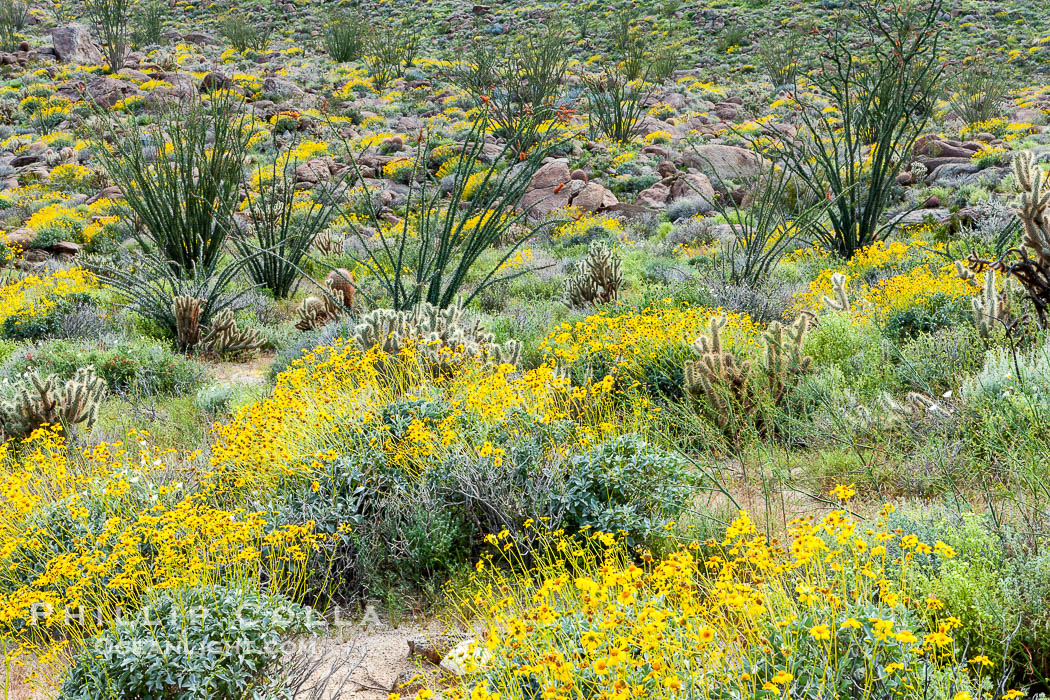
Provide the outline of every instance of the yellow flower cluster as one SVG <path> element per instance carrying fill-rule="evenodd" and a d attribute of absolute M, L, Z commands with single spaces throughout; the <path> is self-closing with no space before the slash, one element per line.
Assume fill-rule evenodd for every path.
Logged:
<path fill-rule="evenodd" d="M 309 477 L 332 447 L 362 444 L 382 451 L 389 466 L 414 475 L 426 469 L 436 455 L 451 453 L 480 454 L 492 431 L 513 416 L 545 424 L 572 416 L 580 420 L 584 441 L 599 437 L 599 431 L 587 431 L 603 422 L 605 384 L 574 388 L 548 364 L 519 374 L 509 365 L 487 369 L 468 361 L 449 376 L 433 377 L 418 348 L 409 345 L 395 361 L 377 349 L 362 354 L 354 343 L 338 343 L 333 347 L 321 347 L 305 355 L 279 376 L 271 396 L 240 409 L 229 424 L 215 426 L 216 441 L 212 448 L 212 476 L 236 491 L 252 484 L 257 486 L 289 477 Z M 415 418 L 404 433 L 397 433 L 383 418 L 383 409 L 394 401 L 434 400 L 436 391 L 449 411 L 439 420 Z M 586 398 L 586 409 L 579 404 Z"/>
<path fill-rule="evenodd" d="M 557 227 L 552 233 L 552 239 L 561 240 L 584 236 L 596 228 L 601 229 L 614 236 L 618 236 L 623 233 L 623 227 L 620 220 L 612 216 L 593 214 L 584 214 L 577 211 L 572 220 Z M 575 213 L 570 210 L 568 214 L 572 215 Z"/>
<path fill-rule="evenodd" d="M 0 325 L 9 319 L 23 319 L 47 315 L 60 301 L 73 295 L 91 292 L 97 288 L 96 280 L 90 273 L 80 268 L 68 268 L 43 276 L 27 276 L 14 283 L 0 287 Z"/>
<path fill-rule="evenodd" d="M 805 693 L 814 697 L 944 697 L 970 684 L 978 688 L 984 663 L 971 664 L 967 675 L 952 636 L 959 621 L 942 615 L 937 600 L 911 597 L 910 576 L 917 556 L 949 558 L 955 553 L 940 541 L 932 545 L 886 526 L 892 506 L 886 506 L 874 527 L 867 527 L 842 510 L 791 522 L 787 549 L 760 534 L 746 513 L 741 512 L 720 542 L 683 542 L 668 556 L 658 560 L 644 553 L 640 562 L 617 538 L 601 532 L 570 538 L 559 532 L 541 534 L 527 566 L 507 531 L 489 538 L 496 550 L 478 564 L 469 585 L 456 592 L 462 621 L 481 633 L 464 660 L 470 673 L 462 686 L 452 689 L 452 698 L 497 697 L 506 700 L 540 697 L 558 700 L 577 697 L 640 698 L 791 697 Z"/>
<path fill-rule="evenodd" d="M 602 373 L 622 373 L 633 379 L 644 378 L 652 367 L 668 363 L 679 368 L 684 360 L 693 357 L 689 345 L 706 330 L 706 325 L 712 317 L 726 315 L 728 320 L 723 337 L 727 347 L 756 347 L 760 329 L 747 315 L 703 307 L 653 307 L 621 313 L 603 311 L 572 324 L 564 323 L 545 338 L 542 351 L 556 363 L 569 364 L 580 362 L 601 366 Z"/>
<path fill-rule="evenodd" d="M 911 243 L 899 241 L 875 243 L 863 249 L 844 265 L 823 269 L 809 285 L 806 291 L 796 295 L 794 311 L 808 310 L 819 311 L 824 308 L 823 297 L 833 295 L 832 275 L 839 271 L 847 277 L 852 314 L 859 319 L 867 319 L 909 307 L 926 306 L 936 297 L 962 298 L 978 294 L 981 289 L 958 278 L 953 265 L 946 264 L 937 247 L 929 246 L 923 241 L 917 240 Z M 872 284 L 865 284 L 862 280 L 871 273 L 878 271 L 882 279 Z"/>
<path fill-rule="evenodd" d="M 217 581 L 241 580 L 273 590 L 296 591 L 305 572 L 306 560 L 319 540 L 311 525 L 270 528 L 260 514 L 220 505 L 215 497 L 217 485 L 205 481 L 196 489 L 186 489 L 181 481 L 162 478 L 170 468 L 168 454 L 150 447 L 144 435 L 131 434 L 137 445 L 101 444 L 77 456 L 58 429 L 42 428 L 16 446 L 9 443 L 0 448 L 0 625 L 22 651 L 44 651 L 63 639 L 80 639 L 108 626 L 125 606 L 133 606 L 148 590 L 212 584 Z M 74 611 L 76 624 L 71 624 L 67 612 Z"/>

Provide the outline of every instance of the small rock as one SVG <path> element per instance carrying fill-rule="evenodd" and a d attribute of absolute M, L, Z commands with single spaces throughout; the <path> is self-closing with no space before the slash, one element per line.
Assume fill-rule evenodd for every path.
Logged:
<path fill-rule="evenodd" d="M 486 663 L 491 657 L 491 653 L 475 640 L 471 639 L 465 639 L 454 646 L 445 654 L 440 663 L 440 667 L 447 672 L 457 676 L 462 676 L 466 674 L 469 666 Z"/>

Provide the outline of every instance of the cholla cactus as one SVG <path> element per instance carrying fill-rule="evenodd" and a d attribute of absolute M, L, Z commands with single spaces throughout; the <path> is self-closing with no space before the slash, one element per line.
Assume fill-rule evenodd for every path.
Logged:
<path fill-rule="evenodd" d="M 14 399 L 0 404 L 0 422 L 6 437 L 25 437 L 41 426 L 47 424 L 60 424 L 68 430 L 77 425 L 82 425 L 89 430 L 97 420 L 99 404 L 105 392 L 105 383 L 96 374 L 93 367 L 80 368 L 72 378 L 60 385 L 53 374 L 44 379 L 36 372 L 32 372 L 17 386 Z"/>
<path fill-rule="evenodd" d="M 172 309 L 176 322 L 176 340 L 181 352 L 186 352 L 192 350 L 199 344 L 201 336 L 200 318 L 202 313 L 203 300 L 187 296 L 178 296 L 173 299 Z"/>
<path fill-rule="evenodd" d="M 1042 172 L 1035 163 L 1031 152 L 1026 151 L 1018 154 L 1014 160 L 1014 175 L 1022 190 L 1016 208 L 1017 213 L 1024 225 L 1025 235 L 1021 243 L 1034 252 L 1038 262 L 1045 267 L 1050 267 L 1050 221 L 1047 217 L 1047 207 L 1050 202 L 1050 190 L 1045 190 L 1046 182 Z"/>
<path fill-rule="evenodd" d="M 589 248 L 587 258 L 579 263 L 573 273 L 566 279 L 564 287 L 564 299 L 566 304 L 575 308 L 608 303 L 615 301 L 623 282 L 620 266 L 620 260 L 604 242 L 594 240 Z"/>
<path fill-rule="evenodd" d="M 1024 234 L 1020 246 L 1007 251 L 1005 256 L 995 261 L 983 260 L 972 254 L 967 258 L 968 267 L 977 274 L 990 269 L 1000 272 L 1018 282 L 1035 308 L 1037 325 L 1041 329 L 1047 328 L 1047 313 L 1050 306 L 1050 214 L 1047 209 L 1050 204 L 1050 190 L 1040 168 L 1036 165 L 1030 151 L 1016 154 L 1013 163 L 1014 174 L 1021 191 L 1015 210 L 1024 227 Z"/>
<path fill-rule="evenodd" d="M 222 357 L 242 357 L 250 354 L 262 344 L 256 329 L 240 329 L 235 321 L 233 313 L 230 309 L 225 309 L 217 315 L 201 340 L 201 346 L 207 353 Z"/>
<path fill-rule="evenodd" d="M 731 353 L 723 349 L 722 331 L 728 320 L 724 317 L 710 319 L 708 334 L 697 339 L 691 347 L 698 360 L 686 362 L 684 368 L 684 391 L 695 409 L 702 412 L 727 433 L 736 434 L 743 422 L 753 419 L 760 430 L 764 428 L 763 416 L 755 411 L 763 400 L 778 406 L 788 391 L 811 366 L 811 358 L 803 354 L 804 338 L 810 327 L 811 316 L 803 315 L 788 326 L 773 322 L 762 336 L 764 347 L 762 364 L 757 367 L 747 360 L 739 360 Z"/>
<path fill-rule="evenodd" d="M 823 296 L 823 303 L 829 308 L 838 311 L 851 311 L 851 306 L 848 294 L 847 279 L 843 273 L 836 272 L 832 275 L 831 280 L 833 287 L 833 297 Z"/>
<path fill-rule="evenodd" d="M 927 420 L 940 421 L 951 417 L 953 413 L 949 407 L 926 395 L 918 392 L 908 392 L 903 403 L 899 402 L 886 392 L 881 395 L 881 402 L 885 408 L 900 419 L 916 422 Z"/>
<path fill-rule="evenodd" d="M 343 296 L 342 292 L 337 292 L 333 287 L 332 280 L 325 280 L 325 293 L 321 296 L 312 296 L 305 298 L 296 310 L 300 320 L 295 324 L 296 328 L 302 331 L 313 330 L 322 327 L 345 313 L 347 309 L 338 302 Z"/>
<path fill-rule="evenodd" d="M 479 321 L 464 322 L 462 308 L 458 303 L 444 310 L 424 302 L 411 310 L 399 311 L 388 309 L 377 309 L 364 316 L 354 330 L 354 340 L 364 352 L 377 347 L 385 353 L 392 355 L 398 354 L 412 345 L 422 354 L 427 365 L 438 374 L 448 373 L 460 365 L 467 356 L 486 365 L 517 364 L 520 356 L 521 343 L 513 340 L 501 345 L 496 343 L 493 336 L 482 329 Z"/>

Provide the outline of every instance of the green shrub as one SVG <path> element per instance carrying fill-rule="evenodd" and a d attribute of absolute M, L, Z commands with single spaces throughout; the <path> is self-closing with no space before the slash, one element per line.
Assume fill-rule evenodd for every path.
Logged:
<path fill-rule="evenodd" d="M 939 395 L 955 387 L 965 377 L 980 368 L 984 357 L 984 348 L 977 332 L 972 326 L 964 325 L 946 328 L 930 333 L 926 333 L 908 341 L 901 347 L 896 370 L 897 375 L 904 388 L 932 395 Z"/>
<path fill-rule="evenodd" d="M 203 369 L 198 363 L 176 354 L 161 344 L 145 342 L 92 343 L 87 341 L 54 340 L 26 348 L 23 352 L 15 353 L 3 366 L 3 375 L 12 379 L 34 369 L 44 375 L 55 375 L 61 382 L 72 378 L 80 367 L 93 367 L 111 391 L 117 394 L 132 393 L 141 394 L 181 395 L 197 389 L 203 377 Z"/>
<path fill-rule="evenodd" d="M 110 180 L 121 189 L 129 207 L 142 223 L 135 230 L 136 239 L 147 248 L 153 248 L 184 277 L 215 268 L 233 224 L 231 220 L 239 202 L 244 153 L 250 133 L 236 97 L 225 92 L 185 103 L 164 103 L 157 111 L 150 127 L 145 130 L 99 108 L 96 115 L 101 121 L 94 147 Z"/>
<path fill-rule="evenodd" d="M 93 639 L 76 659 L 62 689 L 61 700 L 96 700 L 100 698 L 159 698 L 174 700 L 205 698 L 239 698 L 251 693 L 264 692 L 268 667 L 278 658 L 281 643 L 290 636 L 318 630 L 317 621 L 312 620 L 306 609 L 283 598 L 218 586 L 161 592 L 148 605 L 129 618 L 116 622 L 111 629 Z"/>
<path fill-rule="evenodd" d="M 962 300 L 942 294 L 933 294 L 925 305 L 915 305 L 892 311 L 882 322 L 883 330 L 887 337 L 899 341 L 915 338 L 924 333 L 932 333 L 941 329 L 965 324 L 972 319 L 972 313 L 966 300 Z"/>
<path fill-rule="evenodd" d="M 323 40 L 325 49 L 333 60 L 337 62 L 347 62 L 355 60 L 362 55 L 369 27 L 358 17 L 345 12 L 332 15 L 325 29 Z"/>
<path fill-rule="evenodd" d="M 235 50 L 242 53 L 249 50 L 261 52 L 267 48 L 273 31 L 273 26 L 266 22 L 262 22 L 248 16 L 242 11 L 237 11 L 229 14 L 221 21 L 220 32 Z"/>
<path fill-rule="evenodd" d="M 563 491 L 555 495 L 556 510 L 562 513 L 562 523 L 570 532 L 586 527 L 609 533 L 624 532 L 631 545 L 661 539 L 665 524 L 677 518 L 687 506 L 691 481 L 686 462 L 676 455 L 650 445 L 638 436 L 628 435 L 600 444 L 583 454 L 572 457 L 567 465 Z"/>

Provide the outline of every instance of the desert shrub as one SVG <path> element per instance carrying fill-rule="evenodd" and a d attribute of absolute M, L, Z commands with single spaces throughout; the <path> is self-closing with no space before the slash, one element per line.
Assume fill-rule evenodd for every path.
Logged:
<path fill-rule="evenodd" d="M 883 342 L 875 324 L 856 322 L 848 313 L 830 312 L 820 316 L 819 324 L 806 336 L 804 351 L 811 356 L 816 367 L 837 367 L 849 383 L 865 394 L 869 394 L 890 379 Z"/>
<path fill-rule="evenodd" d="M 1044 541 L 1038 548 L 1019 547 L 1011 556 L 1011 569 L 1002 584 L 1003 588 L 1014 593 L 1019 600 L 1022 617 L 1022 623 L 1014 640 L 1015 649 L 1020 648 L 1019 663 L 1022 669 L 1030 668 L 1032 677 L 1038 679 L 1050 678 L 1050 549 Z"/>
<path fill-rule="evenodd" d="M 160 2 L 155 0 L 139 4 L 131 33 L 131 45 L 137 48 L 159 44 L 164 30 L 164 11 Z"/>
<path fill-rule="evenodd" d="M 803 39 L 800 33 L 791 31 L 787 34 L 770 37 L 758 43 L 756 54 L 758 66 L 769 78 L 775 88 L 786 86 L 794 89 L 801 65 Z"/>
<path fill-rule="evenodd" d="M 998 348 L 988 352 L 981 370 L 976 375 L 965 380 L 962 389 L 963 397 L 972 402 L 976 402 L 991 408 L 1005 410 L 1012 406 L 1019 409 L 1031 408 L 1037 410 L 1050 406 L 1050 344 L 1044 344 L 1031 351 L 1014 354 L 1009 348 Z"/>
<path fill-rule="evenodd" d="M 229 384 L 218 384 L 204 387 L 197 391 L 193 404 L 202 412 L 208 415 L 217 416 L 228 412 L 237 393 L 237 387 Z"/>
<path fill-rule="evenodd" d="M 233 48 L 242 53 L 249 50 L 261 52 L 267 48 L 274 29 L 273 25 L 268 22 L 261 22 L 249 16 L 242 11 L 234 11 L 225 16 L 220 23 L 220 32 Z"/>
<path fill-rule="evenodd" d="M 25 28 L 29 15 L 29 6 L 17 0 L 0 0 L 0 48 L 10 51 L 14 49 L 18 42 L 18 32 Z"/>
<path fill-rule="evenodd" d="M 583 528 L 618 534 L 623 533 L 630 544 L 653 543 L 666 535 L 665 524 L 677 519 L 687 505 L 691 482 L 685 461 L 676 455 L 651 445 L 636 435 L 627 435 L 605 442 L 569 459 L 566 467 L 564 488 L 554 497 L 562 512 L 562 524 L 571 533 Z"/>
<path fill-rule="evenodd" d="M 846 258 L 876 240 L 893 221 L 885 223 L 882 216 L 892 199 L 897 174 L 928 119 L 941 63 L 938 57 L 941 1 L 922 6 L 906 6 L 885 14 L 874 2 L 858 3 L 854 20 L 866 31 L 869 47 L 860 61 L 852 38 L 835 32 L 827 33 L 819 69 L 810 73 L 817 88 L 835 109 L 802 94 L 795 98 L 801 104 L 802 138 L 790 141 L 777 141 L 766 152 L 774 154 L 818 199 L 831 196 L 830 227 L 821 224 L 810 227 L 811 234 L 820 244 Z M 864 158 L 872 145 L 873 158 Z"/>
<path fill-rule="evenodd" d="M 202 268 L 213 268 L 217 263 L 232 225 L 232 216 L 239 201 L 244 152 L 249 134 L 232 93 L 220 93 L 205 100 L 197 98 L 189 104 L 163 103 L 149 129 L 130 126 L 108 112 L 99 111 L 102 127 L 95 149 L 109 177 L 122 191 L 129 207 L 142 223 L 142 231 L 135 229 L 136 239 L 143 245 L 154 249 L 182 275 L 195 275 Z"/>
<path fill-rule="evenodd" d="M 291 293 L 293 286 L 302 276 L 301 266 L 318 234 L 328 226 L 335 212 L 336 201 L 328 192 L 320 188 L 315 190 L 316 195 L 304 197 L 295 188 L 294 163 L 288 163 L 278 156 L 263 168 L 266 177 L 261 178 L 256 189 L 247 196 L 245 212 L 250 234 L 233 238 L 233 245 L 245 262 L 245 271 L 251 281 L 270 290 L 276 299 L 284 299 Z"/>
<path fill-rule="evenodd" d="M 799 235 L 820 217 L 826 207 L 816 206 L 800 212 L 790 212 L 784 204 L 786 190 L 790 181 L 789 170 L 779 167 L 768 167 L 757 175 L 745 178 L 744 187 L 748 195 L 741 205 L 733 197 L 716 195 L 710 204 L 733 228 L 718 257 L 723 279 L 731 284 L 755 288 L 766 282 L 786 253 L 799 244 Z"/>
<path fill-rule="evenodd" d="M 951 327 L 965 324 L 973 318 L 966 299 L 955 297 L 939 292 L 926 297 L 925 303 L 909 305 L 892 310 L 882 321 L 883 331 L 887 337 L 897 341 L 903 341 Z"/>
<path fill-rule="evenodd" d="M 544 29 L 515 38 L 515 41 L 502 44 L 486 42 L 472 44 L 466 67 L 455 70 L 449 75 L 451 81 L 469 94 L 477 106 L 488 105 L 497 133 L 505 138 L 513 135 L 520 140 L 521 134 L 516 134 L 527 114 L 538 121 L 550 117 L 553 104 L 563 89 L 569 54 L 565 50 L 565 35 L 562 29 L 553 23 L 546 23 Z M 522 140 L 522 147 L 529 144 Z"/>
<path fill-rule="evenodd" d="M 632 79 L 625 73 L 608 67 L 602 74 L 584 76 L 584 83 L 587 95 L 588 113 L 588 127 L 592 138 L 603 136 L 622 144 L 631 141 L 636 134 L 636 127 L 645 109 L 644 104 L 654 91 L 654 86 L 643 80 L 639 83 L 636 76 Z"/>
<path fill-rule="evenodd" d="M 181 395 L 197 389 L 203 377 L 203 368 L 197 363 L 175 354 L 160 344 L 122 340 L 111 343 L 57 340 L 25 348 L 16 354 L 3 365 L 2 374 L 11 380 L 33 370 L 65 380 L 72 378 L 80 367 L 93 367 L 112 392 L 119 393 Z"/>
<path fill-rule="evenodd" d="M 328 23 L 325 28 L 323 40 L 325 49 L 333 60 L 337 62 L 346 62 L 356 60 L 363 52 L 369 27 L 358 17 L 348 13 L 337 13 L 330 17 Z"/>
<path fill-rule="evenodd" d="M 544 158 L 551 152 L 554 144 L 539 144 L 526 155 L 517 155 L 516 144 L 537 142 L 543 135 L 532 122 L 520 127 L 496 155 L 483 163 L 484 134 L 491 123 L 486 112 L 473 126 L 446 188 L 425 178 L 417 190 L 409 194 L 419 205 L 418 216 L 407 217 L 393 228 L 382 222 L 370 196 L 365 198 L 367 227 L 350 217 L 345 217 L 356 246 L 350 257 L 378 282 L 386 299 L 382 304 L 398 311 L 413 308 L 423 301 L 443 309 L 451 306 L 472 276 L 479 279 L 461 301 L 466 306 L 485 288 L 526 274 L 528 269 L 507 271 L 503 268 L 527 240 L 553 222 L 515 233 L 517 227 L 525 222 L 526 214 L 516 209 Z M 433 147 L 430 141 L 420 148 L 413 167 L 420 174 L 426 170 Z M 485 253 L 496 246 L 507 243 L 493 264 L 486 262 L 486 270 L 475 270 Z"/>
<path fill-rule="evenodd" d="M 133 0 L 84 0 L 84 9 L 94 25 L 96 32 L 105 48 L 106 58 L 109 65 L 110 72 L 115 73 L 123 68 L 124 58 L 128 49 L 128 26 Z"/>
<path fill-rule="evenodd" d="M 411 66 L 414 61 L 420 38 L 419 31 L 416 24 L 408 20 L 397 23 L 393 22 L 375 23 L 369 26 L 365 41 L 366 61 L 369 73 L 377 89 L 382 89 L 396 78 L 403 76 L 406 68 Z"/>
<path fill-rule="evenodd" d="M 64 700 L 94 700 L 101 697 L 151 697 L 184 700 L 209 697 L 242 697 L 253 692 L 263 692 L 267 679 L 262 675 L 268 664 L 280 654 L 280 644 L 291 636 L 311 632 L 318 626 L 305 609 L 282 598 L 217 585 L 159 592 L 150 604 L 126 619 L 114 623 L 111 629 L 93 639 L 76 659 L 59 696 Z"/>
<path fill-rule="evenodd" d="M 973 373 L 982 366 L 984 355 L 984 347 L 979 336 L 972 326 L 956 326 L 920 335 L 906 342 L 901 348 L 896 367 L 896 372 L 900 382 L 905 388 L 931 395 L 939 395 L 952 388 L 964 377 Z"/>
<path fill-rule="evenodd" d="M 259 346 L 258 338 L 252 331 L 238 328 L 231 314 L 241 308 L 250 288 L 230 292 L 230 287 L 250 257 L 230 262 L 194 265 L 186 270 L 151 252 L 143 251 L 134 262 L 128 260 L 122 265 L 100 263 L 91 270 L 113 288 L 124 307 L 137 313 L 155 327 L 165 338 L 173 340 L 181 352 L 210 351 L 221 354 L 225 351 L 247 350 Z M 232 335 L 219 332 L 232 325 Z M 203 254 L 199 249 L 196 257 L 203 258 Z"/>
<path fill-rule="evenodd" d="M 947 99 L 952 110 L 967 124 L 985 122 L 996 116 L 1006 103 L 1013 83 L 1011 71 L 1012 67 L 1009 62 L 997 60 L 986 55 L 976 57 L 950 72 L 947 83 Z"/>

